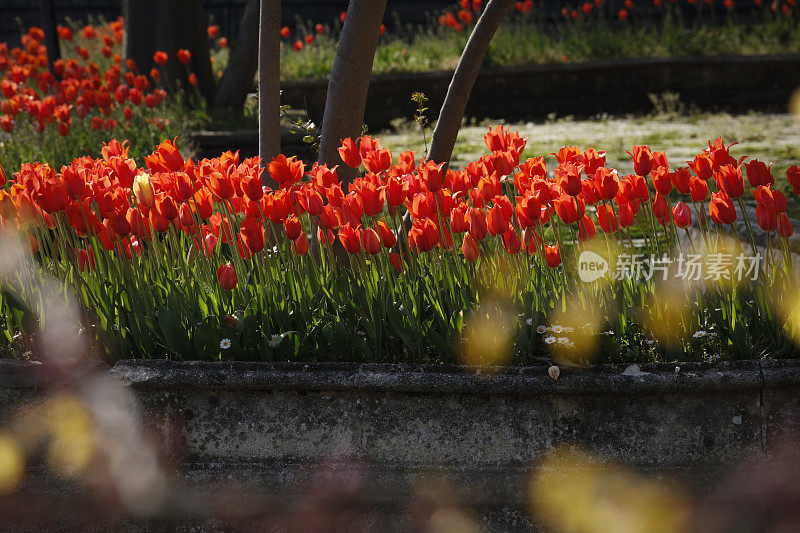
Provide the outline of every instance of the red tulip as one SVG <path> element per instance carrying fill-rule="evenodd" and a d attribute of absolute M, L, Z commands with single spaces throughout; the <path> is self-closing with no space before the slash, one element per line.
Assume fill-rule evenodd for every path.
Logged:
<path fill-rule="evenodd" d="M 651 173 L 652 153 L 649 147 L 645 145 L 646 146 L 634 146 L 632 152 L 627 152 L 632 158 L 636 175 L 644 177 Z"/>
<path fill-rule="evenodd" d="M 288 158 L 282 154 L 278 154 L 268 165 L 267 169 L 270 176 L 279 184 L 280 188 L 288 188 L 301 181 L 304 174 L 305 167 L 303 162 L 295 157 Z"/>
<path fill-rule="evenodd" d="M 718 192 L 712 193 L 709 208 L 709 214 L 714 223 L 730 225 L 736 220 L 736 212 L 731 199 L 723 190 Z"/>
<path fill-rule="evenodd" d="M 479 242 L 485 238 L 488 230 L 485 216 L 482 209 L 472 208 L 469 212 L 468 231 L 474 240 Z"/>
<path fill-rule="evenodd" d="M 303 231 L 301 223 L 296 215 L 290 215 L 285 221 L 285 234 L 288 239 L 293 241 L 297 239 Z"/>
<path fill-rule="evenodd" d="M 698 178 L 704 181 L 708 181 L 713 175 L 714 164 L 711 157 L 707 152 L 696 155 L 692 162 L 687 162 L 690 167 L 695 173 Z"/>
<path fill-rule="evenodd" d="M 551 269 L 555 269 L 559 265 L 561 261 L 559 246 L 558 244 L 554 245 L 549 245 L 545 246 L 544 251 L 545 257 L 547 264 Z"/>
<path fill-rule="evenodd" d="M 619 182 L 615 173 L 604 167 L 595 170 L 595 183 L 601 200 L 611 200 L 616 196 L 619 190 Z"/>
<path fill-rule="evenodd" d="M 355 254 L 361 250 L 361 240 L 362 230 L 360 225 L 354 225 L 349 222 L 339 229 L 339 239 L 342 244 L 348 253 Z"/>
<path fill-rule="evenodd" d="M 632 226 L 635 220 L 636 210 L 636 206 L 631 202 L 628 202 L 619 204 L 619 210 L 618 221 L 620 226 L 624 228 Z"/>
<path fill-rule="evenodd" d="M 413 222 L 412 227 L 408 235 L 410 246 L 421 252 L 427 252 L 434 248 L 439 243 L 440 239 L 439 229 L 434 221 L 430 219 L 418 219 Z"/>
<path fill-rule="evenodd" d="M 91 248 L 87 251 L 86 249 L 78 249 L 77 259 L 78 267 L 80 271 L 92 271 L 95 267 L 95 261 L 93 251 Z"/>
<path fill-rule="evenodd" d="M 375 229 L 369 227 L 364 230 L 362 236 L 364 250 L 367 254 L 376 255 L 381 252 L 382 246 L 379 234 Z"/>
<path fill-rule="evenodd" d="M 342 141 L 341 147 L 338 150 L 340 157 L 345 164 L 353 168 L 358 168 L 361 164 L 361 157 L 358 148 L 352 139 L 348 137 Z"/>
<path fill-rule="evenodd" d="M 570 196 L 577 196 L 582 191 L 580 175 L 581 171 L 580 168 L 571 163 L 565 163 L 556 168 L 555 172 L 556 180 L 564 193 Z"/>
<path fill-rule="evenodd" d="M 530 227 L 534 225 L 539 221 L 541 214 L 541 205 L 534 195 L 527 194 L 529 195 L 516 197 L 517 202 L 516 207 L 516 211 L 519 222 L 524 228 Z"/>
<path fill-rule="evenodd" d="M 769 167 L 764 162 L 754 159 L 745 165 L 748 182 L 754 187 L 774 184 L 774 179 L 770 171 L 771 162 Z"/>
<path fill-rule="evenodd" d="M 777 229 L 780 236 L 785 239 L 790 237 L 793 233 L 793 226 L 791 222 L 785 212 L 783 212 L 778 216 L 777 223 Z"/>
<path fill-rule="evenodd" d="M 461 204 L 451 211 L 450 220 L 450 227 L 451 231 L 458 234 L 466 232 L 468 229 L 468 214 L 469 206 L 466 204 Z"/>
<path fill-rule="evenodd" d="M 509 227 L 509 228 L 503 236 L 503 241 L 504 247 L 507 252 L 511 254 L 515 254 L 519 252 L 522 248 L 522 243 L 517 232 L 513 227 Z"/>
<path fill-rule="evenodd" d="M 235 270 L 231 263 L 227 263 L 220 266 L 217 271 L 218 282 L 221 288 L 225 290 L 233 290 L 237 284 L 237 278 Z"/>
<path fill-rule="evenodd" d="M 471 262 L 475 262 L 478 258 L 479 254 L 479 250 L 476 242 L 469 233 L 465 233 L 462 245 L 462 252 L 466 260 Z"/>
<path fill-rule="evenodd" d="M 777 212 L 775 209 L 774 204 L 771 205 L 767 204 L 758 204 L 756 208 L 756 216 L 758 224 L 764 231 L 769 232 L 774 231 L 777 227 Z"/>
<path fill-rule="evenodd" d="M 669 195 L 672 189 L 673 184 L 671 175 L 666 167 L 661 166 L 652 170 L 652 179 L 654 187 L 658 193 L 664 196 Z"/>
<path fill-rule="evenodd" d="M 185 49 L 181 49 L 177 51 L 176 55 L 179 60 L 182 64 L 187 65 L 191 60 L 192 55 L 190 51 Z"/>
<path fill-rule="evenodd" d="M 653 212 L 656 217 L 662 224 L 666 224 L 669 220 L 669 210 L 668 205 L 664 196 L 657 192 L 653 205 Z"/>
<path fill-rule="evenodd" d="M 295 253 L 299 256 L 303 256 L 308 252 L 309 248 L 309 242 L 307 237 L 305 233 L 301 233 L 301 234 L 298 238 L 294 240 L 294 247 Z"/>
<path fill-rule="evenodd" d="M 578 197 L 573 197 L 564 195 L 554 200 L 554 205 L 556 212 L 565 224 L 572 224 L 578 221 L 584 214 L 584 203 L 582 199 Z"/>
<path fill-rule="evenodd" d="M 378 231 L 380 235 L 381 241 L 383 244 L 383 246 L 390 249 L 394 247 L 397 241 L 397 238 L 395 234 L 388 226 L 385 222 L 379 221 L 376 225 Z"/>
<path fill-rule="evenodd" d="M 421 173 L 420 177 L 427 190 L 434 193 L 438 192 L 442 187 L 442 170 L 444 166 L 444 163 L 437 165 L 434 162 L 430 161 L 421 169 Z"/>
<path fill-rule="evenodd" d="M 605 233 L 612 233 L 617 231 L 618 229 L 617 217 L 616 217 L 612 207 L 608 204 L 602 204 L 598 206 L 597 211 L 598 221 L 601 228 Z"/>
<path fill-rule="evenodd" d="M 580 222 L 578 231 L 579 231 L 578 237 L 580 241 L 585 242 L 590 240 L 594 238 L 596 234 L 596 228 L 592 219 L 585 215 L 584 215 Z"/>
<path fill-rule="evenodd" d="M 697 202 L 703 202 L 707 197 L 708 191 L 708 187 L 707 182 L 697 177 L 693 176 L 689 179 L 690 194 L 692 201 Z"/>
<path fill-rule="evenodd" d="M 509 218 L 505 215 L 501 206 L 496 204 L 491 208 L 489 210 L 487 216 L 487 224 L 490 235 L 501 235 L 505 233 L 509 226 Z"/>
<path fill-rule="evenodd" d="M 254 254 L 259 252 L 264 249 L 265 243 L 264 230 L 259 220 L 252 218 L 248 218 L 243 223 L 240 229 L 240 234 L 243 242 L 249 251 Z"/>
<path fill-rule="evenodd" d="M 369 172 L 378 173 L 389 169 L 392 165 L 392 157 L 391 153 L 388 149 L 382 148 L 381 149 L 368 152 L 363 156 L 362 161 L 365 167 Z"/>
<path fill-rule="evenodd" d="M 392 251 L 389 255 L 389 260 L 392 265 L 397 271 L 398 273 L 402 273 L 403 267 L 402 260 L 400 254 Z"/>
<path fill-rule="evenodd" d="M 725 192 L 730 198 L 735 199 L 741 197 L 744 192 L 744 180 L 741 171 L 741 167 L 737 167 L 727 164 L 718 169 L 714 174 L 714 179 L 718 189 Z"/>
<path fill-rule="evenodd" d="M 684 202 L 680 201 L 673 207 L 672 213 L 675 223 L 677 227 L 684 229 L 688 228 L 691 224 L 691 210 Z"/>
<path fill-rule="evenodd" d="M 797 165 L 792 165 L 787 171 L 787 178 L 789 182 L 793 187 L 793 191 L 796 195 L 800 195 L 800 167 Z"/>
<path fill-rule="evenodd" d="M 168 56 L 166 52 L 160 51 L 156 51 L 153 57 L 154 62 L 160 66 L 162 66 L 167 62 Z"/>

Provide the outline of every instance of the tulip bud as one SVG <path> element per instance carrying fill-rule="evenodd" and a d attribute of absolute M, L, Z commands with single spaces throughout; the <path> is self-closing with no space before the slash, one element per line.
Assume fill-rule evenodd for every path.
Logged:
<path fill-rule="evenodd" d="M 672 211 L 674 220 L 677 227 L 684 229 L 688 228 L 691 223 L 691 210 L 684 202 L 680 201 L 674 206 Z"/>
<path fill-rule="evenodd" d="M 465 233 L 462 245 L 462 251 L 467 261 L 474 262 L 478 259 L 479 252 L 476 241 L 473 238 L 469 233 Z"/>
<path fill-rule="evenodd" d="M 305 233 L 301 233 L 301 234 L 294 242 L 294 247 L 295 251 L 298 256 L 303 256 L 308 252 L 309 248 L 309 243 Z"/>
<path fill-rule="evenodd" d="M 133 191 L 138 201 L 143 205 L 149 208 L 153 208 L 155 201 L 155 195 L 153 186 L 150 180 L 150 176 L 146 173 L 138 175 L 134 178 Z"/>
<path fill-rule="evenodd" d="M 231 263 L 227 263 L 220 266 L 217 271 L 218 282 L 223 290 L 233 290 L 237 284 L 237 278 L 235 270 Z"/>
<path fill-rule="evenodd" d="M 788 217 L 784 211 L 778 216 L 777 225 L 778 233 L 782 238 L 786 239 L 790 237 L 793 233 L 793 225 Z"/>
<path fill-rule="evenodd" d="M 234 329 L 238 327 L 238 320 L 236 316 L 229 314 L 230 315 L 226 315 L 224 319 L 225 325 L 229 327 Z"/>
<path fill-rule="evenodd" d="M 373 228 L 369 227 L 364 230 L 362 236 L 363 244 L 363 248 L 365 252 L 371 255 L 376 255 L 381 251 L 382 245 L 378 233 Z"/>
<path fill-rule="evenodd" d="M 291 215 L 286 219 L 285 224 L 285 234 L 287 238 L 293 241 L 298 238 L 303 231 L 302 226 L 297 216 Z"/>

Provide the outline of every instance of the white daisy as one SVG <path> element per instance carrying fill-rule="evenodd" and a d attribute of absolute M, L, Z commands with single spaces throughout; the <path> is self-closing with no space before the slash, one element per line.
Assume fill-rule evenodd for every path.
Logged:
<path fill-rule="evenodd" d="M 542 325 L 538 325 L 536 329 L 536 332 L 539 334 L 543 334 L 550 330 L 549 329 L 547 326 Z"/>
<path fill-rule="evenodd" d="M 281 337 L 282 336 L 278 334 L 275 334 L 271 335 L 271 342 L 274 342 L 280 339 Z"/>
<path fill-rule="evenodd" d="M 220 349 L 225 350 L 229 349 L 231 346 L 231 340 L 227 338 L 225 338 L 220 341 Z"/>
<path fill-rule="evenodd" d="M 562 326 L 558 325 L 553 325 L 550 329 L 550 331 L 557 334 L 562 333 L 564 332 L 564 328 Z"/>
<path fill-rule="evenodd" d="M 549 336 L 545 338 L 544 341 L 546 344 L 552 344 L 556 342 L 556 337 L 552 336 Z"/>
<path fill-rule="evenodd" d="M 525 322 L 527 323 L 525 324 L 529 326 L 532 325 L 532 318 L 527 318 Z"/>
<path fill-rule="evenodd" d="M 694 338 L 702 338 L 706 336 L 707 336 L 707 332 L 704 330 L 700 330 L 696 332 L 693 335 Z"/>
<path fill-rule="evenodd" d="M 363 337 L 364 335 L 365 337 L 365 332 L 361 330 L 357 330 L 356 333 L 358 335 Z"/>
<path fill-rule="evenodd" d="M 566 333 L 570 333 L 574 331 L 574 328 L 569 326 L 565 326 L 564 328 L 563 326 L 563 332 Z"/>
<path fill-rule="evenodd" d="M 563 344 L 565 345 L 571 343 L 570 339 L 566 337 L 560 337 L 556 340 L 559 344 Z"/>

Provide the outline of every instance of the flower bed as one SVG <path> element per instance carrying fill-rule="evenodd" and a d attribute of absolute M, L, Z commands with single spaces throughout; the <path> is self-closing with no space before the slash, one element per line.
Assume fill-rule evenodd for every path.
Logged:
<path fill-rule="evenodd" d="M 366 171 L 349 185 L 339 182 L 337 170 L 318 165 L 308 170 L 300 160 L 279 156 L 266 167 L 279 189 L 262 188 L 258 161 L 230 153 L 197 163 L 185 160 L 171 141 L 164 141 L 140 169 L 118 141 L 104 146 L 101 159 L 81 158 L 58 172 L 44 164 L 24 164 L 0 195 L 7 242 L 26 242 L 42 269 L 78 295 L 92 343 L 115 358 L 156 357 L 191 359 L 410 361 L 458 361 L 474 367 L 524 363 L 541 358 L 571 362 L 690 360 L 755 357 L 764 352 L 780 358 L 795 353 L 797 290 L 786 240 L 795 231 L 785 214 L 788 198 L 773 188 L 774 178 L 764 162 L 737 160 L 719 138 L 684 166 L 670 167 L 665 154 L 641 145 L 632 148 L 635 173 L 623 176 L 605 166 L 604 151 L 561 147 L 552 173 L 543 156 L 519 161 L 526 140 L 498 126 L 484 137 L 490 153 L 456 171 L 404 152 L 395 158 L 372 137 L 344 140 L 339 152 L 347 165 Z M 9 352 L 26 353 L 39 318 L 62 296 L 37 289 L 33 265 L 3 272 L 3 341 Z M 739 216 L 744 216 L 750 236 L 760 229 L 769 233 L 766 250 L 730 231 Z M 742 212 L 743 195 L 753 195 L 758 205 L 756 221 Z M 679 239 L 694 218 L 700 222 L 702 239 Z M 800 170 L 794 165 L 786 174 L 795 191 L 800 190 Z M 412 221 L 407 229 L 399 220 L 406 212 Z"/>
<path fill-rule="evenodd" d="M 62 57 L 49 65 L 43 30 L 31 27 L 22 38 L 22 47 L 12 47 L 0 42 L 0 163 L 8 168 L 19 167 L 22 163 L 36 161 L 46 162 L 57 168 L 87 153 L 87 148 L 97 146 L 123 134 L 131 143 L 130 155 L 142 163 L 146 154 L 164 138 L 184 137 L 197 121 L 193 112 L 182 103 L 185 97 L 174 93 L 169 97 L 157 68 L 148 73 L 139 72 L 134 62 L 122 62 L 123 27 L 122 18 L 106 24 L 58 26 L 58 35 L 61 43 Z"/>
<path fill-rule="evenodd" d="M 794 53 L 799 45 L 797 36 L 798 8 L 794 2 L 756 0 L 754 4 L 724 2 L 685 0 L 664 2 L 660 0 L 613 2 L 597 0 L 591 2 L 564 2 L 559 5 L 535 5 L 531 2 L 517 2 L 493 39 L 484 63 L 486 67 L 506 67 L 630 58 L 776 54 Z M 436 71 L 453 69 L 470 33 L 482 11 L 482 2 L 463 2 L 427 26 L 411 27 L 395 24 L 393 28 L 383 29 L 373 68 L 375 73 Z M 308 23 L 282 29 L 281 79 L 288 80 L 326 77 L 330 71 L 344 13 L 332 24 Z M 218 55 L 220 65 L 224 64 L 227 50 L 223 48 Z"/>

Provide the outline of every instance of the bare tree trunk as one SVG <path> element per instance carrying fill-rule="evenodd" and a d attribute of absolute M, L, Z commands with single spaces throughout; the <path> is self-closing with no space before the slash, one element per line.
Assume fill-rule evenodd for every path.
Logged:
<path fill-rule="evenodd" d="M 496 31 L 512 4 L 512 0 L 490 0 L 475 26 L 463 51 L 447 92 L 432 138 L 429 159 L 439 163 L 449 163 L 468 101 L 485 54 Z"/>
<path fill-rule="evenodd" d="M 259 153 L 263 169 L 281 150 L 280 138 L 280 27 L 281 9 L 280 0 L 261 0 L 260 18 L 258 64 L 259 124 Z M 262 175 L 262 181 L 272 185 L 276 184 L 265 170 Z"/>
<path fill-rule="evenodd" d="M 60 54 L 59 41 L 57 31 L 57 27 L 53 0 L 40 0 L 40 15 L 42 27 L 45 34 L 45 43 L 47 50 L 47 56 L 48 62 L 51 72 L 53 71 L 53 66 L 56 60 L 60 59 Z"/>
<path fill-rule="evenodd" d="M 123 7 L 125 34 L 123 45 L 125 59 L 134 59 L 139 73 L 148 73 L 155 65 L 153 56 L 156 51 L 165 51 L 170 59 L 161 69 L 164 81 L 170 89 L 174 90 L 179 86 L 190 90 L 187 69 L 198 77 L 198 90 L 206 100 L 213 101 L 215 86 L 210 60 L 207 32 L 207 20 L 200 0 L 124 0 Z M 180 49 L 188 49 L 192 55 L 190 63 L 186 67 L 177 60 L 176 53 Z"/>
<path fill-rule="evenodd" d="M 348 137 L 356 137 L 361 134 L 364 118 L 366 100 L 375 52 L 380 34 L 380 27 L 386 5 L 386 0 L 351 0 L 348 7 L 346 19 L 337 48 L 328 87 L 323 119 L 319 155 L 319 162 L 329 166 L 340 165 L 338 175 L 345 180 L 352 179 L 355 175 L 355 171 L 343 164 L 338 152 L 341 139 Z"/>
<path fill-rule="evenodd" d="M 245 103 L 247 95 L 251 88 L 254 77 L 258 68 L 259 54 L 259 18 L 260 0 L 247 0 L 241 20 L 237 37 L 230 50 L 229 61 L 218 86 L 214 99 L 213 107 L 219 109 L 226 109 L 241 110 Z"/>

